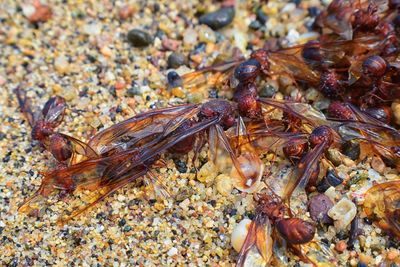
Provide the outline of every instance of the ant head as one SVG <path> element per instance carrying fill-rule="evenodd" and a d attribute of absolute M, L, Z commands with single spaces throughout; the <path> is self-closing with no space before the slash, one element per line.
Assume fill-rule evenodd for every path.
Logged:
<path fill-rule="evenodd" d="M 258 199 L 257 212 L 260 213 L 267 215 L 270 220 L 275 221 L 283 218 L 286 210 L 286 208 L 279 197 L 273 193 L 271 194 L 264 194 L 258 195 Z"/>
<path fill-rule="evenodd" d="M 36 140 L 42 142 L 46 140 L 53 132 L 53 127 L 50 126 L 47 122 L 43 120 L 40 120 L 36 122 L 32 129 L 31 134 L 33 140 Z"/>

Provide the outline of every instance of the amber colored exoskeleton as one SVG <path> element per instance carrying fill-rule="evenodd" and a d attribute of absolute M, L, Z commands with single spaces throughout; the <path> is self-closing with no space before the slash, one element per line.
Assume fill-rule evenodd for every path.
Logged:
<path fill-rule="evenodd" d="M 31 101 L 27 96 L 25 90 L 24 92 L 19 86 L 15 91 L 21 110 L 24 114 L 32 128 L 31 135 L 32 139 L 37 141 L 51 153 L 58 162 L 69 165 L 76 163 L 79 160 L 77 156 L 80 155 L 86 158 L 93 158 L 97 157 L 96 152 L 91 149 L 87 144 L 73 137 L 56 131 L 56 129 L 62 122 L 67 106 L 64 98 L 59 96 L 51 97 L 45 104 L 40 114 L 36 114 L 32 109 L 31 105 Z"/>
<path fill-rule="evenodd" d="M 314 237 L 316 230 L 315 224 L 296 217 L 284 217 L 288 212 L 286 207 L 279 196 L 273 193 L 261 193 L 256 195 L 257 206 L 256 209 L 256 217 L 252 221 L 249 227 L 238 257 L 237 266 L 267 266 L 277 260 L 274 256 L 274 249 L 285 245 L 305 262 L 312 263 L 303 253 L 300 245 L 310 242 Z"/>
<path fill-rule="evenodd" d="M 381 228 L 390 235 L 399 240 L 400 240 L 400 181 L 396 180 L 374 185 L 365 193 L 365 198 L 363 206 L 365 212 L 367 216 Z"/>

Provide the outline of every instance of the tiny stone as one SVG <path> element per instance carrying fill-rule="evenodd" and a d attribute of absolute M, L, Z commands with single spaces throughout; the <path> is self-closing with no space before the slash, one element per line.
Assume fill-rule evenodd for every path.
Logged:
<path fill-rule="evenodd" d="M 347 248 L 347 245 L 345 241 L 341 240 L 342 241 L 337 242 L 335 246 L 335 250 L 339 252 L 340 253 L 344 252 Z"/>
<path fill-rule="evenodd" d="M 225 7 L 216 11 L 202 15 L 199 19 L 199 23 L 201 24 L 205 24 L 207 25 L 214 30 L 217 30 L 224 27 L 228 25 L 232 22 L 235 15 L 235 11 L 233 7 Z"/>
<path fill-rule="evenodd" d="M 322 194 L 319 194 L 311 198 L 308 205 L 310 214 L 311 217 L 314 221 L 319 222 L 326 224 L 330 224 L 333 222 L 331 218 L 327 215 L 327 213 L 333 206 L 333 202 L 326 195 Z"/>
<path fill-rule="evenodd" d="M 262 26 L 262 25 L 258 20 L 254 20 L 249 24 L 249 28 L 253 30 L 257 30 L 261 28 Z"/>
<path fill-rule="evenodd" d="M 358 142 L 352 141 L 351 140 L 346 142 L 345 142 L 342 147 L 342 153 L 347 156 L 353 160 L 357 160 L 359 158 L 360 154 L 360 146 Z"/>
<path fill-rule="evenodd" d="M 149 45 L 153 43 L 153 37 L 148 33 L 144 31 L 136 29 L 132 29 L 134 30 L 129 31 L 127 37 L 129 43 L 136 47 L 144 47 Z"/>
<path fill-rule="evenodd" d="M 174 256 L 178 254 L 178 252 L 177 248 L 173 247 L 167 252 L 168 257 L 169 256 L 170 257 Z"/>
<path fill-rule="evenodd" d="M 268 20 L 269 19 L 268 15 L 264 13 L 262 9 L 258 9 L 256 13 L 257 22 L 258 21 L 262 24 L 260 25 L 265 25 L 265 24 Z"/>
<path fill-rule="evenodd" d="M 168 58 L 168 67 L 176 69 L 183 65 L 186 65 L 188 60 L 187 61 L 187 57 L 184 55 L 183 54 L 174 52 L 173 54 L 172 52 Z"/>
<path fill-rule="evenodd" d="M 183 82 L 182 79 L 177 72 L 173 71 L 170 71 L 167 75 L 168 85 L 169 83 L 170 88 L 174 88 L 182 86 Z"/>

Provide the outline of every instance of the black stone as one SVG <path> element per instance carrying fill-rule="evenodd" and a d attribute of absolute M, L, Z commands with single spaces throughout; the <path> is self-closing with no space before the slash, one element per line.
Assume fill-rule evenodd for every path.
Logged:
<path fill-rule="evenodd" d="M 126 224 L 126 220 L 123 218 L 119 221 L 118 225 L 121 227 L 125 225 Z"/>
<path fill-rule="evenodd" d="M 168 83 L 171 88 L 174 88 L 182 86 L 183 82 L 182 79 L 177 72 L 173 71 L 172 71 L 168 73 L 167 77 Z"/>
<path fill-rule="evenodd" d="M 183 65 L 186 65 L 188 60 L 187 61 L 187 57 L 184 55 L 183 54 L 174 52 L 175 53 L 170 54 L 167 61 L 168 63 L 168 68 L 174 68 L 174 69 L 178 68 Z"/>
<path fill-rule="evenodd" d="M 265 25 L 265 24 L 268 20 L 269 19 L 268 15 L 263 12 L 262 9 L 258 9 L 256 13 L 256 17 L 259 22 L 263 25 Z"/>
<path fill-rule="evenodd" d="M 350 141 L 348 141 L 344 143 L 342 147 L 342 153 L 347 156 L 353 160 L 357 160 L 359 158 L 360 154 L 360 146 L 358 142 Z"/>
<path fill-rule="evenodd" d="M 325 192 L 330 186 L 335 187 L 343 183 L 343 179 L 337 176 L 334 171 L 330 170 L 329 169 L 325 177 L 318 183 L 317 187 L 317 191 L 321 193 Z"/>
<path fill-rule="evenodd" d="M 205 24 L 207 25 L 214 30 L 217 30 L 226 26 L 230 24 L 233 20 L 235 15 L 235 11 L 233 7 L 225 7 L 216 11 L 202 15 L 199 19 L 199 23 L 201 24 Z"/>
<path fill-rule="evenodd" d="M 180 173 L 186 173 L 187 171 L 187 167 L 185 162 L 180 160 L 176 160 L 175 163 L 175 165 L 177 169 Z"/>
<path fill-rule="evenodd" d="M 257 30 L 261 28 L 262 26 L 262 24 L 257 20 L 252 21 L 249 25 L 249 28 L 253 30 Z"/>
<path fill-rule="evenodd" d="M 277 89 L 272 86 L 268 84 L 268 85 L 265 86 L 261 88 L 261 90 L 259 92 L 259 96 L 261 97 L 265 97 L 269 98 L 274 96 L 276 94 L 277 90 Z"/>
<path fill-rule="evenodd" d="M 154 39 L 153 38 L 150 34 L 144 31 L 136 29 L 132 29 L 134 30 L 129 31 L 127 37 L 128 40 L 130 44 L 136 47 L 144 47 L 149 45 L 152 44 Z"/>
<path fill-rule="evenodd" d="M 318 14 L 319 16 L 320 10 L 316 7 L 309 7 L 308 10 L 309 15 L 312 17 L 316 17 Z"/>

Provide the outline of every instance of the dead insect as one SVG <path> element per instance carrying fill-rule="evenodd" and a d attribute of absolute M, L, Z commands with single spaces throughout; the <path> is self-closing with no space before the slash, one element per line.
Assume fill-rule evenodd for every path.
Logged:
<path fill-rule="evenodd" d="M 36 115 L 32 109 L 30 100 L 22 89 L 19 87 L 15 90 L 20 107 L 32 129 L 31 135 L 33 140 L 37 141 L 51 153 L 57 161 L 70 165 L 75 163 L 81 159 L 79 155 L 85 158 L 93 158 L 97 157 L 96 152 L 91 149 L 90 146 L 79 140 L 70 136 L 55 131 L 62 121 L 65 114 L 66 106 L 65 99 L 59 96 L 51 97 L 45 104 L 40 114 Z"/>

